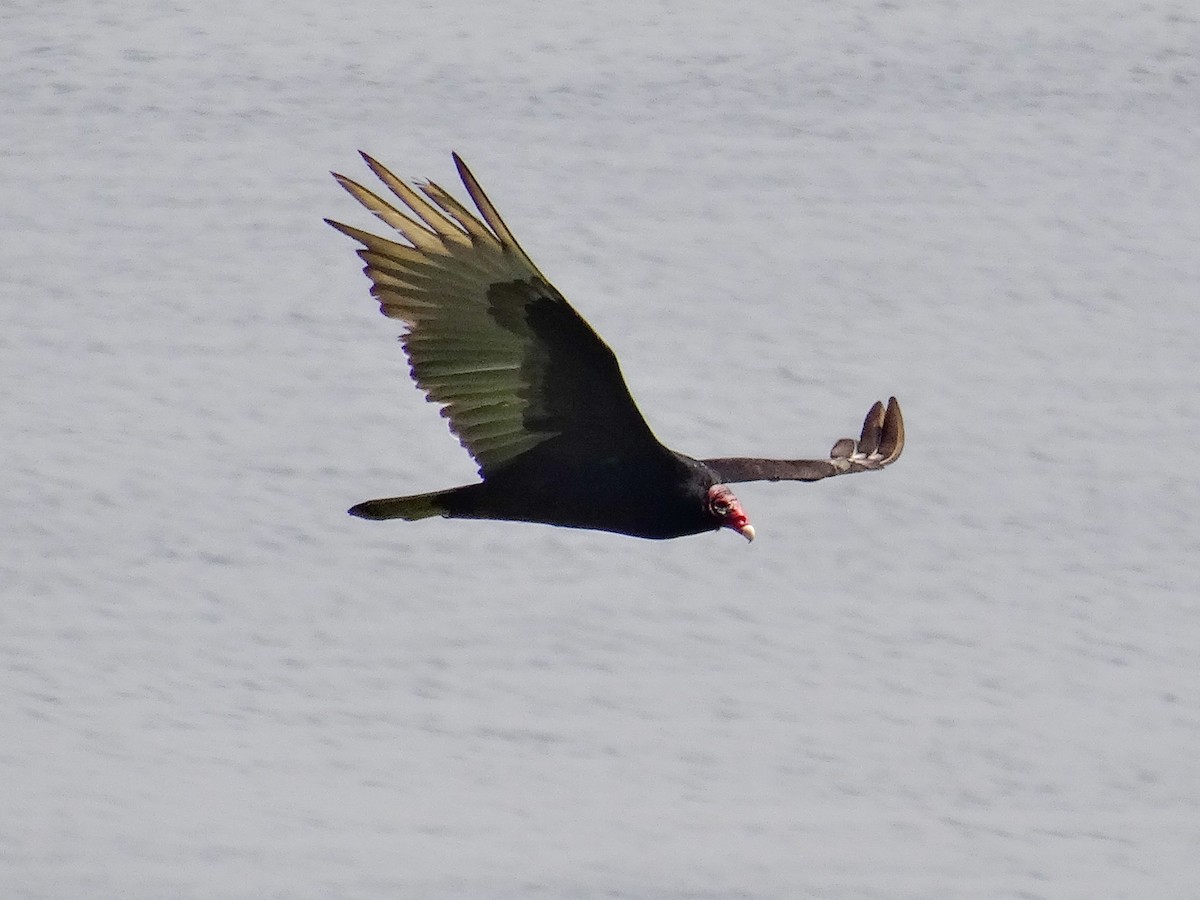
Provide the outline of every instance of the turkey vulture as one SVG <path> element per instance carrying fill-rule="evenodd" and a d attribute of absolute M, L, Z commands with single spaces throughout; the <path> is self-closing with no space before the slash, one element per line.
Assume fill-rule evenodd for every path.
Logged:
<path fill-rule="evenodd" d="M 546 278 L 524 252 L 468 168 L 455 153 L 454 165 L 482 220 L 435 183 L 406 184 L 364 152 L 365 163 L 402 204 L 404 210 L 343 175 L 332 175 L 352 196 L 405 239 L 401 243 L 328 219 L 328 224 L 363 245 L 358 251 L 383 314 L 408 325 L 401 340 L 415 381 L 449 421 L 449 427 L 478 464 L 481 482 L 435 492 L 365 501 L 348 510 L 362 518 L 416 520 L 434 516 L 535 522 L 663 540 L 727 527 L 752 541 L 756 533 L 729 483 L 760 480 L 813 481 L 836 475 L 883 468 L 899 458 L 905 441 L 902 417 L 896 398 L 871 406 L 858 439 L 839 439 L 827 459 L 795 460 L 728 458 L 698 460 L 670 450 L 656 439 L 631 397 L 613 352 Z"/>

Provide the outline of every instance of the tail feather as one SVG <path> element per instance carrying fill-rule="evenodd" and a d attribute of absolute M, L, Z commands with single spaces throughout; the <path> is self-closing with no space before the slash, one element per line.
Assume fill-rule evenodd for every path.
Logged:
<path fill-rule="evenodd" d="M 413 521 L 431 517 L 448 515 L 448 509 L 444 502 L 445 497 L 456 489 L 400 497 L 373 499 L 355 505 L 348 510 L 349 514 L 366 519 L 375 520 L 400 519 Z"/>

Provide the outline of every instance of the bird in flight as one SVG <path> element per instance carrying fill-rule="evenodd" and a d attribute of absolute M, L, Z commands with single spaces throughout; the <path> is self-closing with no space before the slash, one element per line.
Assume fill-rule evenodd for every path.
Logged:
<path fill-rule="evenodd" d="M 657 440 L 631 397 L 614 353 L 525 254 L 465 163 L 454 154 L 457 171 L 478 215 L 433 182 L 409 186 L 364 152 L 366 164 L 396 199 L 384 198 L 345 176 L 332 174 L 351 195 L 404 239 L 398 242 L 326 218 L 328 224 L 361 244 L 358 252 L 383 314 L 408 326 L 401 340 L 416 384 L 438 405 L 450 428 L 477 463 L 481 482 L 433 492 L 364 501 L 350 508 L 349 514 L 372 520 L 442 517 L 519 521 L 606 531 L 650 539 L 665 539 L 729 528 L 751 541 L 756 531 L 729 484 L 751 481 L 815 481 L 832 476 L 881 469 L 897 460 L 904 446 L 904 423 L 897 399 L 871 406 L 858 439 L 841 438 L 824 459 L 693 458 L 669 449 Z"/>

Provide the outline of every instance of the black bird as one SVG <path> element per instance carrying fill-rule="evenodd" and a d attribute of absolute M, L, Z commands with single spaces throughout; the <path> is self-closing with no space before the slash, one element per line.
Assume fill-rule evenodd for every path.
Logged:
<path fill-rule="evenodd" d="M 839 439 L 827 459 L 797 460 L 730 458 L 698 460 L 668 449 L 656 439 L 631 397 L 614 353 L 543 275 L 523 251 L 468 168 L 455 153 L 457 171 L 483 221 L 434 183 L 406 184 L 365 153 L 366 164 L 403 205 L 405 211 L 337 172 L 333 176 L 356 200 L 403 236 L 404 244 L 331 220 L 325 221 L 363 246 L 358 251 L 383 314 L 409 326 L 401 340 L 416 384 L 441 407 L 451 429 L 478 464 L 482 482 L 435 492 L 365 501 L 348 511 L 363 518 L 416 520 L 434 516 L 535 522 L 663 540 L 728 527 L 752 541 L 756 533 L 729 483 L 760 480 L 813 481 L 836 475 L 883 468 L 899 458 L 905 441 L 902 414 L 896 398 L 871 406 L 858 439 Z"/>

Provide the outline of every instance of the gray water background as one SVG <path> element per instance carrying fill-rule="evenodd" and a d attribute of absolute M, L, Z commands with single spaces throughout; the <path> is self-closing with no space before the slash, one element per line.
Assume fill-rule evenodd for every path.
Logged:
<path fill-rule="evenodd" d="M 954 2 L 491 4 L 63 2 L 0 5 L 0 498 L 0 884 L 6 897 L 1182 898 L 1200 896 L 1200 484 L 1193 456 L 1200 432 L 1200 21 L 1190 4 Z M 350 502 L 471 481 L 474 467 L 408 380 L 393 323 L 378 316 L 348 242 L 319 222 L 326 215 L 371 224 L 326 175 L 330 167 L 361 178 L 360 146 L 407 176 L 428 176 L 457 191 L 448 152 L 463 153 L 533 258 L 618 352 L 635 397 L 664 442 L 691 454 L 813 455 L 853 430 L 873 399 L 898 394 L 910 428 L 905 458 L 886 474 L 739 490 L 760 534 L 753 546 L 726 532 L 667 543 L 492 522 L 365 523 L 343 514 Z"/>

